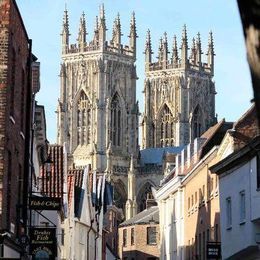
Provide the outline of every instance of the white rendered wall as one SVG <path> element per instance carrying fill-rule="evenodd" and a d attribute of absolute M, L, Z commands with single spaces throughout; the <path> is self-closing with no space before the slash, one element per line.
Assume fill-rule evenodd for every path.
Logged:
<path fill-rule="evenodd" d="M 160 212 L 160 238 L 160 247 L 161 255 L 160 259 L 165 260 L 173 260 L 171 259 L 180 260 L 184 259 L 183 241 L 184 233 L 183 220 L 183 193 L 180 187 L 179 177 L 173 179 L 159 190 L 157 200 L 159 204 Z"/>
<path fill-rule="evenodd" d="M 222 257 L 224 259 L 250 246 L 256 246 L 255 237 L 255 224 L 251 222 L 252 220 L 260 217 L 260 192 L 256 190 L 256 172 L 255 159 L 254 159 L 236 169 L 219 180 L 220 197 L 221 219 L 221 235 Z M 241 224 L 240 217 L 240 192 L 245 190 L 246 212 L 245 222 Z M 226 200 L 230 196 L 232 203 L 232 225 L 230 229 L 227 229 Z"/>

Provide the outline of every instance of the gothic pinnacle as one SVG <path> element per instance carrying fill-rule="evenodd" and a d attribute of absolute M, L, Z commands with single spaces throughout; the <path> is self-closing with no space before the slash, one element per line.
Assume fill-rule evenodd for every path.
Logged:
<path fill-rule="evenodd" d="M 131 49 L 133 52 L 134 57 L 136 57 L 136 38 L 138 37 L 137 35 L 136 28 L 135 13 L 133 12 L 131 17 L 130 28 L 130 33 L 128 37 L 130 38 L 130 40 L 129 45 Z"/>
<path fill-rule="evenodd" d="M 101 4 L 100 7 L 100 19 L 105 19 L 105 15 L 104 4 Z"/>
<path fill-rule="evenodd" d="M 100 24 L 99 24 L 101 29 L 105 31 L 106 31 L 105 16 L 104 4 L 101 4 L 100 7 L 100 15 L 99 13 Z"/>
<path fill-rule="evenodd" d="M 161 62 L 162 62 L 163 58 L 163 38 L 161 37 L 159 41 L 158 56 L 158 61 Z"/>
<path fill-rule="evenodd" d="M 98 38 L 99 42 L 99 45 L 103 48 L 104 45 L 106 40 L 106 30 L 105 15 L 104 4 L 101 4 L 100 8 L 99 12 L 100 10 L 99 19 L 99 26 L 98 24 L 99 28 L 98 27 L 99 34 Z"/>
<path fill-rule="evenodd" d="M 68 12 L 66 6 L 65 7 L 63 19 L 62 30 L 61 37 L 62 35 L 62 53 L 66 53 L 68 51 L 69 45 L 69 35 L 70 37 L 69 30 L 69 23 Z"/>
<path fill-rule="evenodd" d="M 208 53 L 209 51 L 213 52 L 214 55 L 214 47 L 213 36 L 212 31 L 209 32 L 208 47 Z"/>
<path fill-rule="evenodd" d="M 135 16 L 135 12 L 133 11 L 132 13 L 130 25 L 131 26 L 131 30 L 136 31 L 136 23 Z"/>
<path fill-rule="evenodd" d="M 202 53 L 201 44 L 200 34 L 198 31 L 196 42 L 196 59 L 197 65 L 201 66 L 201 57 Z"/>
<path fill-rule="evenodd" d="M 98 31 L 99 24 L 98 20 L 98 16 L 96 16 L 95 25 L 95 26 L 94 30 L 97 31 Z"/>
<path fill-rule="evenodd" d="M 195 64 L 196 62 L 196 44 L 194 36 L 192 39 L 192 44 L 191 48 L 190 57 L 191 62 Z"/>
<path fill-rule="evenodd" d="M 130 26 L 130 33 L 129 37 L 132 38 L 130 37 L 134 38 L 137 38 L 138 36 L 137 37 L 136 27 L 135 12 L 133 12 L 131 17 Z"/>
<path fill-rule="evenodd" d="M 150 30 L 148 29 L 146 37 L 145 50 L 145 55 L 146 69 L 149 69 L 149 63 L 153 62 L 152 61 L 152 52 L 151 39 Z"/>
<path fill-rule="evenodd" d="M 164 51 L 166 51 L 167 54 L 168 52 L 168 45 L 167 34 L 168 33 L 164 32 L 163 43 L 163 47 Z"/>
<path fill-rule="evenodd" d="M 187 34 L 186 25 L 184 24 L 182 35 L 182 39 L 181 52 L 181 63 L 182 67 L 186 67 L 188 63 L 188 45 Z"/>
<path fill-rule="evenodd" d="M 196 47 L 198 53 L 199 51 L 202 55 L 201 44 L 200 34 L 198 31 L 196 42 Z"/>
<path fill-rule="evenodd" d="M 117 30 L 117 33 L 121 36 L 122 35 L 121 32 L 121 26 L 120 15 L 118 12 L 116 20 L 116 24 L 117 28 L 116 26 Z"/>
<path fill-rule="evenodd" d="M 146 37 L 146 43 L 145 47 L 146 51 L 148 48 L 151 52 L 151 39 L 150 30 L 148 29 Z"/>
<path fill-rule="evenodd" d="M 121 46 L 121 35 L 122 37 L 121 30 L 121 26 L 120 17 L 119 13 L 118 13 L 116 18 L 114 22 L 113 33 L 112 40 L 115 46 L 117 46 L 120 50 Z"/>
<path fill-rule="evenodd" d="M 164 64 L 164 68 L 168 67 L 167 66 L 168 58 L 168 46 L 167 33 L 165 32 L 163 37 L 162 48 L 162 59 Z"/>
<path fill-rule="evenodd" d="M 68 12 L 66 6 L 65 8 L 63 18 L 62 33 L 63 34 L 69 34 L 69 25 Z"/>
<path fill-rule="evenodd" d="M 179 61 L 178 55 L 177 40 L 176 35 L 174 35 L 173 41 L 172 56 L 172 62 L 174 66 L 174 67 L 178 67 L 178 59 Z"/>
<path fill-rule="evenodd" d="M 214 58 L 215 54 L 214 51 L 214 47 L 213 38 L 212 31 L 210 31 L 209 36 L 208 44 L 208 48 L 207 55 L 208 65 L 211 69 L 211 72 L 213 76 L 214 74 Z"/>
<path fill-rule="evenodd" d="M 93 39 L 94 45 L 98 45 L 99 31 L 99 25 L 98 16 L 96 16 L 95 23 L 94 31 L 94 35 Z"/>
<path fill-rule="evenodd" d="M 182 34 L 182 44 L 185 44 L 187 46 L 188 45 L 187 38 L 187 33 L 186 24 L 184 24 Z"/>
<path fill-rule="evenodd" d="M 84 46 L 86 42 L 86 33 L 87 35 L 86 28 L 86 24 L 85 15 L 83 11 L 81 18 L 80 19 L 79 35 L 78 36 L 79 49 L 84 49 Z"/>

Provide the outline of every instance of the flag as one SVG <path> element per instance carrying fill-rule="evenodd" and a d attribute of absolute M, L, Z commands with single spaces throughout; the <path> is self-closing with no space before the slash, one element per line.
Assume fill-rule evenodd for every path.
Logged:
<path fill-rule="evenodd" d="M 82 186 L 79 192 L 80 194 L 79 193 L 80 198 L 79 199 L 79 203 L 76 214 L 75 215 L 80 218 L 81 216 L 83 205 L 85 191 L 86 193 L 87 191 L 86 192 L 87 188 L 87 183 L 90 170 L 90 165 L 87 165 L 84 169 L 83 175 L 83 179 Z"/>
<path fill-rule="evenodd" d="M 93 171 L 92 182 L 92 206 L 94 207 L 96 205 L 97 189 L 96 183 L 97 183 L 96 171 Z"/>
<path fill-rule="evenodd" d="M 105 181 L 105 185 L 104 200 L 104 204 L 103 202 L 104 208 L 104 214 L 105 214 L 107 210 L 107 206 L 112 206 L 113 204 L 113 187 L 110 182 Z"/>
<path fill-rule="evenodd" d="M 67 153 L 66 144 L 64 141 L 63 148 L 63 166 L 64 164 L 63 171 L 63 201 L 64 215 L 66 219 L 68 216 L 68 188 L 67 177 L 68 179 L 67 173 L 68 169 L 67 168 Z"/>
<path fill-rule="evenodd" d="M 103 181 L 102 177 L 104 176 L 99 176 L 98 180 L 97 189 L 97 197 L 95 207 L 96 205 L 96 211 L 99 211 L 101 206 L 102 190 L 102 179 Z"/>

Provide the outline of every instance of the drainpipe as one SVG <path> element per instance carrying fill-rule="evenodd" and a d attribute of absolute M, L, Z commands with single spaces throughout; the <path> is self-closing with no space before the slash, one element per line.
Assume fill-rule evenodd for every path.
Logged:
<path fill-rule="evenodd" d="M 91 224 L 87 233 L 87 260 L 89 260 L 89 236 L 90 232 L 92 229 L 93 224 L 94 220 L 95 219 L 91 219 Z"/>
<path fill-rule="evenodd" d="M 32 92 L 31 71 L 32 41 L 30 38 L 28 42 L 29 47 L 29 51 L 27 63 L 27 92 L 26 113 L 26 125 L 24 155 L 24 172 L 23 176 L 24 180 L 23 191 L 24 189 L 23 198 L 23 205 L 24 203 L 23 212 L 23 222 L 25 226 L 25 234 L 28 234 L 28 206 L 27 208 L 28 203 L 28 189 L 29 185 L 31 185 L 29 182 L 29 177 L 31 173 L 30 164 L 31 164 L 30 160 L 31 140 L 31 119 L 32 113 L 31 109 L 32 105 Z M 30 190 L 29 190 L 30 193 L 32 191 Z"/>
<path fill-rule="evenodd" d="M 27 92 L 26 113 L 25 133 L 24 152 L 24 168 L 23 177 L 24 181 L 23 190 L 23 205 L 22 209 L 23 211 L 22 213 L 24 226 L 25 230 L 24 231 L 27 236 L 28 234 L 28 192 L 31 192 L 31 189 L 28 190 L 28 187 L 30 187 L 29 178 L 31 170 L 31 164 L 30 160 L 31 160 L 30 154 L 31 146 L 30 148 L 31 142 L 31 130 L 32 124 L 31 126 L 32 93 L 31 68 L 32 58 L 32 41 L 30 38 L 28 41 L 28 47 L 29 51 L 27 61 Z M 30 220 L 29 224 L 31 225 L 31 217 Z"/>

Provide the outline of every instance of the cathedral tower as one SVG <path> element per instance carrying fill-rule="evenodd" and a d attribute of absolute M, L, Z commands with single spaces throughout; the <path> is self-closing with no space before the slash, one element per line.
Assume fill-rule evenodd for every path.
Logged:
<path fill-rule="evenodd" d="M 57 112 L 58 122 L 58 144 L 67 144 L 70 161 L 69 166 L 79 168 L 91 163 L 93 171 L 106 172 L 109 176 L 125 176 L 125 184 L 127 188 L 127 175 L 132 155 L 136 158 L 138 154 L 138 117 L 139 111 L 136 99 L 136 81 L 137 77 L 135 64 L 136 56 L 136 27 L 134 14 L 132 15 L 130 23 L 129 45 L 122 45 L 121 40 L 121 30 L 120 15 L 117 16 L 114 23 L 112 39 L 107 41 L 107 30 L 104 6 L 101 4 L 99 15 L 96 20 L 92 39 L 88 39 L 87 22 L 84 12 L 80 19 L 77 43 L 70 45 L 69 19 L 67 10 L 65 10 L 61 35 L 62 41 L 62 58 L 60 76 L 61 80 L 60 95 Z M 128 195 L 125 194 L 125 202 Z"/>
<path fill-rule="evenodd" d="M 215 116 L 215 86 L 212 80 L 214 73 L 214 49 L 212 33 L 210 31 L 207 54 L 207 63 L 202 62 L 202 54 L 200 34 L 193 40 L 190 52 L 190 57 L 188 57 L 188 43 L 186 26 L 184 26 L 181 40 L 180 53 L 178 53 L 178 48 L 176 36 L 173 37 L 172 54 L 169 58 L 168 41 L 166 33 L 160 40 L 158 54 L 158 58 L 156 62 L 152 62 L 152 51 L 150 30 L 148 30 L 145 48 L 145 68 L 146 76 L 144 85 L 145 103 L 145 109 L 142 121 L 142 148 L 176 146 L 181 146 L 190 142 L 195 138 L 199 136 L 211 126 L 216 121 Z"/>

